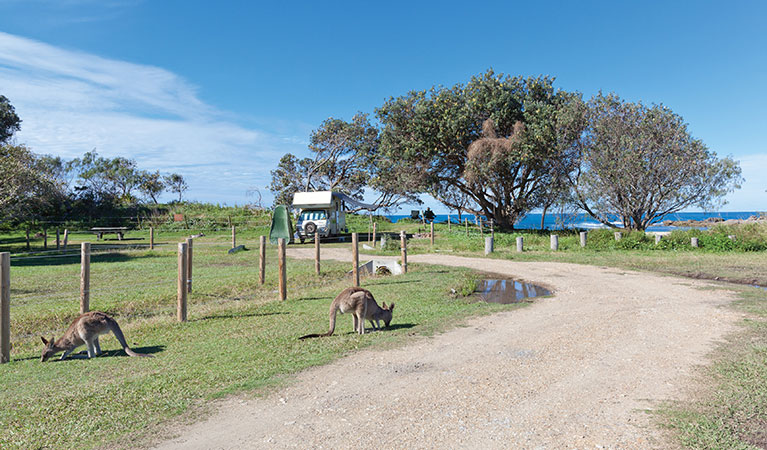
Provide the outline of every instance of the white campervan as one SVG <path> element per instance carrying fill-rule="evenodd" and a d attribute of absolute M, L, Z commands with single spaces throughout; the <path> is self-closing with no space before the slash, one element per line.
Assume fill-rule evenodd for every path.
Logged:
<path fill-rule="evenodd" d="M 320 237 L 336 236 L 347 232 L 345 220 L 345 205 L 347 204 L 366 209 L 376 209 L 373 205 L 364 204 L 342 193 L 330 191 L 317 191 L 313 192 L 298 192 L 294 194 L 292 208 L 300 210 L 295 229 L 297 238 L 303 243 L 307 239 L 314 238 L 315 232 L 319 232 Z"/>

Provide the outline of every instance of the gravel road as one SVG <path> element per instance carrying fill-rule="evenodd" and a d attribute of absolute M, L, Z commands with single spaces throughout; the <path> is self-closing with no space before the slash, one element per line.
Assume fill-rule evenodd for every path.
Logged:
<path fill-rule="evenodd" d="M 685 398 L 697 366 L 706 362 L 706 355 L 742 315 L 722 306 L 733 298 L 725 290 L 703 290 L 707 282 L 612 269 L 559 263 L 518 262 L 431 254 L 410 256 L 409 261 L 469 267 L 542 284 L 556 291 L 553 297 L 538 300 L 530 307 L 470 320 L 466 326 L 395 349 L 362 351 L 331 364 L 302 372 L 293 384 L 265 398 L 229 398 L 218 403 L 215 413 L 204 421 L 182 427 L 177 437 L 159 444 L 161 449 L 308 448 L 638 448 L 673 448 L 647 412 L 664 400 Z M 326 249 L 322 257 L 350 260 L 350 254 L 342 249 Z M 289 257 L 313 257 L 313 249 L 290 249 Z M 398 308 L 408 307 L 397 301 Z"/>

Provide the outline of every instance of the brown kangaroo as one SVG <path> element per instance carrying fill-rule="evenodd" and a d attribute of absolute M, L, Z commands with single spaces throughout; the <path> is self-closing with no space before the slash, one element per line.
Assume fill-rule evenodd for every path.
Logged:
<path fill-rule="evenodd" d="M 300 337 L 299 339 L 303 339 L 319 337 L 327 337 L 332 335 L 335 328 L 336 316 L 339 310 L 342 314 L 352 312 L 354 331 L 360 334 L 365 334 L 364 320 L 369 320 L 374 329 L 380 329 L 380 321 L 383 320 L 387 328 L 392 320 L 392 314 L 394 307 L 393 303 L 389 307 L 383 302 L 383 308 L 378 305 L 370 291 L 359 287 L 350 287 L 342 291 L 333 301 L 330 306 L 329 313 L 329 332 L 322 334 L 311 334 Z"/>
<path fill-rule="evenodd" d="M 73 350 L 86 343 L 88 359 L 102 354 L 98 339 L 100 334 L 105 334 L 111 331 L 129 356 L 148 357 L 153 357 L 153 355 L 137 353 L 130 349 L 118 324 L 113 318 L 103 312 L 93 311 L 81 315 L 75 319 L 60 339 L 56 340 L 52 337 L 50 341 L 40 337 L 45 346 L 42 352 L 41 361 L 45 361 L 60 351 L 64 351 L 60 359 L 65 359 Z"/>

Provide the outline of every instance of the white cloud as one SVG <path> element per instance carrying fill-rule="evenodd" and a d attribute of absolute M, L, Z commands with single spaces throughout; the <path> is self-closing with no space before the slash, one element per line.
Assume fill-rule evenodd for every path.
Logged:
<path fill-rule="evenodd" d="M 27 144 L 36 152 L 74 158 L 94 148 L 105 157 L 124 156 L 136 159 L 143 169 L 165 172 L 176 171 L 186 176 L 190 186 L 188 198 L 217 202 L 245 203 L 245 190 L 257 186 L 264 195 L 270 172 L 284 152 L 303 152 L 305 148 L 304 125 L 297 124 L 283 136 L 246 127 L 231 121 L 233 115 L 206 104 L 199 99 L 196 87 L 177 75 L 161 68 L 109 59 L 81 52 L 62 49 L 50 45 L 0 32 L 0 93 L 9 98 L 23 122 L 16 139 Z"/>

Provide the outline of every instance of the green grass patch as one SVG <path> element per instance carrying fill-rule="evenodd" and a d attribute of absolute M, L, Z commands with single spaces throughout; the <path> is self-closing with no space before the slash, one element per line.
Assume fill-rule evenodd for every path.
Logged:
<path fill-rule="evenodd" d="M 681 443 L 688 448 L 703 449 L 754 449 L 767 447 L 767 290 L 743 287 L 739 292 L 741 299 L 733 305 L 748 314 L 741 324 L 739 331 L 729 336 L 726 342 L 719 346 L 714 355 L 714 364 L 701 370 L 701 388 L 694 401 L 669 403 L 661 409 L 658 416 L 661 423 L 673 430 Z"/>

